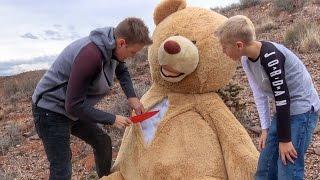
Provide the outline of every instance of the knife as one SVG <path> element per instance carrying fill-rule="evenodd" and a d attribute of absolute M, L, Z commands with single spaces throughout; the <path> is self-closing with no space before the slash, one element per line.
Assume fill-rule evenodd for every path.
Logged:
<path fill-rule="evenodd" d="M 155 111 L 152 111 L 146 112 L 142 114 L 131 117 L 130 120 L 134 123 L 142 122 L 143 121 L 150 118 L 159 112 L 159 110 Z"/>

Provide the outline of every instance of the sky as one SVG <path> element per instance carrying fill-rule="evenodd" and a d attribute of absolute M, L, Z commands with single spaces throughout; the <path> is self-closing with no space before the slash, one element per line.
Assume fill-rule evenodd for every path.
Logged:
<path fill-rule="evenodd" d="M 0 0 L 0 23 L 2 27 L 0 29 L 0 76 L 4 76 L 16 74 L 27 71 L 39 69 L 48 69 L 57 56 L 68 44 L 77 39 L 88 35 L 94 28 L 109 26 L 115 26 L 122 20 L 127 17 L 133 16 L 143 19 L 152 32 L 154 28 L 153 19 L 153 12 L 160 0 L 54 0 L 50 1 L 38 0 Z M 223 7 L 237 2 L 240 0 L 187 0 L 187 6 L 202 7 L 207 9 L 217 7 Z"/>

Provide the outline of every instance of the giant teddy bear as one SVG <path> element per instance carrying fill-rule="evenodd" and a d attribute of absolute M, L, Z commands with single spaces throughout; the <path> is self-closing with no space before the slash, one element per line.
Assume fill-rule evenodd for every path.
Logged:
<path fill-rule="evenodd" d="M 125 130 L 121 146 L 111 174 L 101 179 L 127 179 L 131 180 L 150 179 L 218 179 L 247 180 L 252 179 L 257 165 L 258 153 L 255 147 L 246 131 L 229 110 L 215 91 L 226 85 L 231 78 L 235 70 L 235 64 L 224 55 L 217 39 L 214 35 L 215 29 L 228 18 L 210 10 L 186 6 L 185 0 L 164 0 L 156 8 L 154 14 L 154 21 L 156 25 L 153 35 L 153 44 L 149 49 L 148 57 L 150 64 L 153 84 L 141 100 L 147 110 L 160 110 L 157 115 L 141 123 L 134 124 Z"/>

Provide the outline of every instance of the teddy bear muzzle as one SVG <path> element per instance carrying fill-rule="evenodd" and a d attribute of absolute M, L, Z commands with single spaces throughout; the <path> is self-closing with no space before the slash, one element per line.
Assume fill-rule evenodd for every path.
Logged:
<path fill-rule="evenodd" d="M 158 61 L 160 66 L 161 66 L 160 70 L 161 76 L 164 80 L 171 82 L 178 82 L 185 78 L 188 75 L 195 71 L 198 65 L 199 59 L 199 54 L 198 49 L 192 41 L 192 40 L 182 36 L 171 36 L 162 42 L 159 48 L 158 53 Z"/>

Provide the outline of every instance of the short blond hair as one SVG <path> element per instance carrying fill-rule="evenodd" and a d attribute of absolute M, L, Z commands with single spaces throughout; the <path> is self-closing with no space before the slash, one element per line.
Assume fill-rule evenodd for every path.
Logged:
<path fill-rule="evenodd" d="M 227 43 L 234 43 L 237 41 L 243 41 L 247 43 L 248 43 L 255 40 L 256 38 L 255 30 L 254 26 L 252 22 L 248 17 L 241 15 L 237 15 L 231 17 L 218 27 L 218 28 L 214 33 L 220 40 L 221 41 Z"/>

